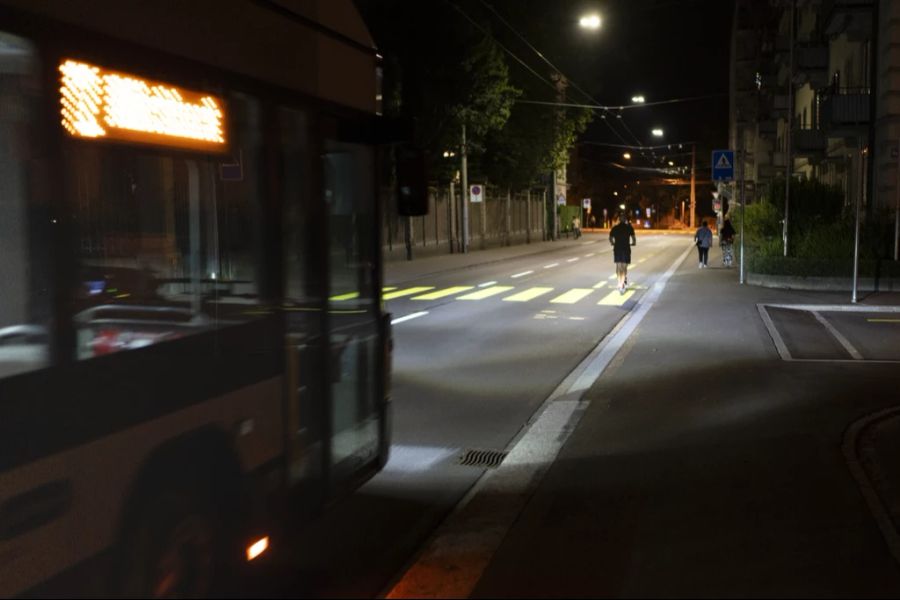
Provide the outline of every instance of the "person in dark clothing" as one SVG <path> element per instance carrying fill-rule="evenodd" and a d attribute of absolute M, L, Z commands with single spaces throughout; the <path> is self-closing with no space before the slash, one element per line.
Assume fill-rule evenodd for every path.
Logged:
<path fill-rule="evenodd" d="M 624 295 L 627 284 L 627 269 L 631 259 L 631 246 L 636 245 L 636 241 L 635 232 L 632 226 L 627 222 L 626 216 L 623 212 L 619 218 L 619 223 L 611 229 L 609 238 L 610 242 L 613 247 L 613 256 L 616 267 L 616 273 L 618 281 L 617 290 Z"/>
<path fill-rule="evenodd" d="M 712 232 L 709 228 L 706 220 L 703 220 L 700 227 L 695 234 L 694 239 L 698 247 L 699 259 L 699 268 L 708 268 L 708 258 L 709 248 L 712 246 L 713 236 Z"/>
<path fill-rule="evenodd" d="M 736 232 L 728 218 L 725 218 L 723 225 L 719 233 L 720 244 L 722 251 L 724 266 L 730 268 L 733 263 L 733 245 Z"/>

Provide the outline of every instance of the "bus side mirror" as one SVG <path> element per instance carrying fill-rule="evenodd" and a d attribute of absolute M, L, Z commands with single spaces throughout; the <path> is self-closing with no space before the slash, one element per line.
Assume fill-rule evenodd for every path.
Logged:
<path fill-rule="evenodd" d="M 397 161 L 397 198 L 398 214 L 402 216 L 423 216 L 429 213 L 429 204 L 425 157 L 423 152 L 419 149 L 411 146 L 402 146 L 397 149 L 396 155 Z"/>

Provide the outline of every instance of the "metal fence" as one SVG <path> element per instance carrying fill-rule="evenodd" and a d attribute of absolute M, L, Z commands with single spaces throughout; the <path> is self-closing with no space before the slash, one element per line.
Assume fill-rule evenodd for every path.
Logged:
<path fill-rule="evenodd" d="M 549 227 L 546 208 L 548 200 L 546 191 L 540 188 L 515 192 L 488 186 L 483 193 L 484 200 L 480 203 L 469 202 L 469 246 L 470 250 L 540 241 L 546 238 Z M 460 252 L 462 239 L 462 202 L 459 186 L 454 186 L 452 199 L 449 187 L 429 189 L 429 212 L 426 216 L 410 217 L 410 238 L 413 256 Z M 388 189 L 382 191 L 385 206 L 382 238 L 385 257 L 390 260 L 405 257 L 407 252 L 406 235 L 406 218 L 397 215 L 396 204 Z"/>

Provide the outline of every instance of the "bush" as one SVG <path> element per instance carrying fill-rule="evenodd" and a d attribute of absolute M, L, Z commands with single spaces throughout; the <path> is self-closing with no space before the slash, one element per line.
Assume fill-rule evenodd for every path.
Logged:
<path fill-rule="evenodd" d="M 793 182 L 791 189 L 791 205 L 789 257 L 783 257 L 783 209 L 784 181 L 773 184 L 769 194 L 760 201 L 746 207 L 745 240 L 748 269 L 753 272 L 776 275 L 845 277 L 852 275 L 855 214 L 843 204 L 843 195 L 840 189 L 813 181 Z M 866 223 L 861 224 L 860 239 L 860 273 L 865 276 L 899 276 L 900 272 L 897 263 L 891 260 L 893 248 L 893 214 L 886 210 L 875 215 Z M 736 214 L 733 219 L 736 228 L 740 228 L 740 215 Z"/>

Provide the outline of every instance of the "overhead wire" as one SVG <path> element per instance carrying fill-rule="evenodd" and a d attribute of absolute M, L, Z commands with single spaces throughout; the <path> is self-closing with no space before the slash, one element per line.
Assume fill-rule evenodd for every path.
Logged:
<path fill-rule="evenodd" d="M 497 11 L 493 6 L 484 0 L 480 0 L 481 4 L 489 10 L 531 50 L 551 68 L 568 82 L 579 92 L 590 101 L 599 104 L 591 95 L 583 90 L 577 83 L 567 76 L 557 67 L 541 52 L 532 44 L 528 41 L 526 37 Z M 611 126 L 608 120 L 603 119 L 607 126 L 623 143 L 627 143 L 623 136 Z"/>

